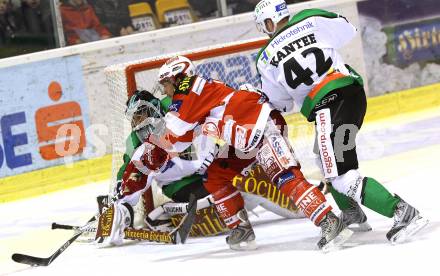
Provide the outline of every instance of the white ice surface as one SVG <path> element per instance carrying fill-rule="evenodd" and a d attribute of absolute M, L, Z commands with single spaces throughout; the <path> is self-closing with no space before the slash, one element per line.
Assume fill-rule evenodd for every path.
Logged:
<path fill-rule="evenodd" d="M 439 173 L 440 140 L 426 143 L 434 135 L 440 133 L 437 125 L 427 129 L 430 137 L 420 137 L 421 130 L 409 131 L 405 134 L 399 134 L 400 140 L 412 141 L 411 150 L 400 149 L 373 159 L 367 157 L 360 165 L 363 175 L 371 176 L 382 182 L 390 191 L 394 192 L 419 209 L 423 215 L 430 219 L 430 224 L 409 242 L 394 246 L 390 245 L 385 236 L 393 221 L 364 208 L 374 231 L 367 233 L 355 233 L 348 244 L 340 251 L 324 254 L 314 248 L 319 236 L 319 230 L 306 219 L 290 220 L 283 219 L 262 209 L 256 209 L 259 216 L 250 215 L 257 236 L 258 250 L 250 252 L 237 252 L 229 250 L 223 236 L 207 238 L 190 238 L 185 245 L 165 245 L 143 242 L 127 242 L 125 246 L 109 248 L 97 248 L 90 244 L 74 243 L 48 267 L 31 267 L 13 262 L 10 256 L 16 252 L 44 257 L 49 256 L 73 234 L 69 231 L 50 229 L 51 223 L 82 224 L 93 215 L 96 209 L 95 196 L 107 193 L 108 182 L 95 183 L 30 199 L 0 205 L 0 275 L 192 275 L 297 275 L 439 275 L 440 221 L 440 192 Z M 424 121 L 439 117 L 439 109 L 418 116 L 400 117 L 365 126 L 361 133 L 380 130 L 389 131 L 397 127 L 401 129 L 411 121 Z M 385 142 L 387 150 L 394 145 L 390 141 Z M 427 124 L 419 124 L 425 129 Z M 329 195 L 329 202 L 334 202 Z"/>

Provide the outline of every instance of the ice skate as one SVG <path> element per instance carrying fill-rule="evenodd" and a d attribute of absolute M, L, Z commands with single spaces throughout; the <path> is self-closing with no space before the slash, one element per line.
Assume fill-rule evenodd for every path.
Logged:
<path fill-rule="evenodd" d="M 340 213 L 340 218 L 344 224 L 345 225 L 351 230 L 355 232 L 365 232 L 373 230 L 367 221 L 367 217 L 359 205 L 356 201 L 350 198 L 350 206 L 348 209 L 342 210 L 341 215 Z"/>
<path fill-rule="evenodd" d="M 401 200 L 397 205 L 394 214 L 394 223 L 392 227 L 386 235 L 387 238 L 392 244 L 401 243 L 407 240 L 411 236 L 415 234 L 428 224 L 429 220 L 419 215 L 419 211 L 401 199 Z"/>
<path fill-rule="evenodd" d="M 231 249 L 236 250 L 253 250 L 257 248 L 257 245 L 255 241 L 255 234 L 252 227 L 245 209 L 241 209 L 237 214 L 238 217 L 241 221 L 239 225 L 236 228 L 232 229 L 228 237 L 226 237 L 226 241 L 229 245 Z"/>
<path fill-rule="evenodd" d="M 322 232 L 321 234 L 322 236 L 318 243 L 318 248 L 324 252 L 328 252 L 336 249 L 350 238 L 354 231 L 349 230 L 337 216 L 333 213 L 329 211 L 326 216 L 321 222 L 319 226 L 321 227 Z"/>

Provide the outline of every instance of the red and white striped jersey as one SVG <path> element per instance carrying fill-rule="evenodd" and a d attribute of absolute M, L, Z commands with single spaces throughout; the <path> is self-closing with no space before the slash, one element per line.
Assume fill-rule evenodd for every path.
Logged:
<path fill-rule="evenodd" d="M 187 77 L 180 83 L 175 92 L 172 103 L 169 108 L 169 112 L 165 115 L 166 126 L 169 132 L 166 138 L 174 146 L 174 150 L 179 151 L 175 146 L 178 143 L 192 130 L 198 125 L 203 125 L 202 132 L 205 135 L 215 136 L 219 138 L 229 145 L 243 151 L 249 151 L 257 145 L 263 135 L 265 125 L 272 109 L 261 94 L 242 90 L 236 90 L 219 81 L 215 80 L 206 79 L 200 76 Z"/>

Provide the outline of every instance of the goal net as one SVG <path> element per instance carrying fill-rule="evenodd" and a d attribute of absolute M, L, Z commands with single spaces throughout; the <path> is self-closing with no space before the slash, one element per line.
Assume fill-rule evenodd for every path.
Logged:
<path fill-rule="evenodd" d="M 106 80 L 111 93 L 111 115 L 112 123 L 111 130 L 113 151 L 112 168 L 112 178 L 115 182 L 117 172 L 122 164 L 122 157 L 125 151 L 125 141 L 130 132 L 130 125 L 124 116 L 127 98 L 137 90 L 147 90 L 154 93 L 153 89 L 157 81 L 159 68 L 163 65 L 166 60 L 175 55 L 184 55 L 193 61 L 196 67 L 196 73 L 209 78 L 220 80 L 237 89 L 241 84 L 248 83 L 260 88 L 259 77 L 254 63 L 259 49 L 266 44 L 267 39 L 255 39 L 197 49 L 129 62 L 110 66 L 105 69 Z M 286 116 L 289 126 L 289 137 L 295 149 L 296 154 L 301 163 L 306 177 L 318 178 L 319 169 L 315 168 L 312 154 L 313 144 L 313 127 L 297 114 L 291 114 Z M 152 190 L 145 195 L 145 209 L 150 210 L 166 200 L 154 184 Z M 159 98 L 163 98 L 163 95 L 155 94 Z"/>

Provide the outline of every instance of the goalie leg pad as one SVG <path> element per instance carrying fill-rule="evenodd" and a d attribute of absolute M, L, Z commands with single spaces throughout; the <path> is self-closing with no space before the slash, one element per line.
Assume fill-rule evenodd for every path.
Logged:
<path fill-rule="evenodd" d="M 124 230 L 128 227 L 132 227 L 134 215 L 133 208 L 127 203 L 116 202 L 112 205 L 100 216 L 98 226 L 96 239 L 98 243 L 103 243 L 107 245 L 121 245 L 123 242 L 124 234 Z"/>

